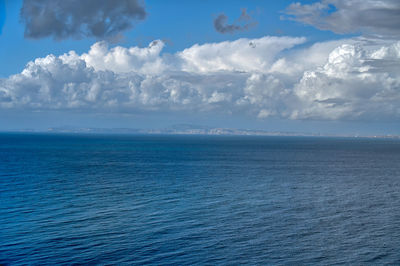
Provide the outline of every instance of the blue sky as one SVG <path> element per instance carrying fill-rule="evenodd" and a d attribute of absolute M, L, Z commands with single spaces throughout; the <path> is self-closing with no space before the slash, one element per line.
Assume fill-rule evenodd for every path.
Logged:
<path fill-rule="evenodd" d="M 323 31 L 292 21 L 280 19 L 281 13 L 292 1 L 285 0 L 281 1 L 269 1 L 255 0 L 251 1 L 237 0 L 229 0 L 213 1 L 209 0 L 199 1 L 183 1 L 177 0 L 163 1 L 151 0 L 145 2 L 148 15 L 145 21 L 141 21 L 131 30 L 124 32 L 124 39 L 113 45 L 134 46 L 147 46 L 149 42 L 157 39 L 166 40 L 168 44 L 163 51 L 172 53 L 186 48 L 198 43 L 217 42 L 242 38 L 255 38 L 271 35 L 308 36 L 310 42 L 339 38 L 335 34 L 329 31 Z M 93 43 L 98 40 L 94 38 L 84 38 L 80 40 L 68 39 L 60 41 L 54 40 L 50 37 L 37 40 L 24 38 L 24 28 L 19 15 L 23 0 L 1 0 L 0 25 L 3 21 L 3 31 L 0 36 L 0 58 L 9 63 L 0 65 L 0 77 L 5 77 L 20 72 L 28 61 L 51 54 L 59 55 L 72 50 L 82 53 L 88 50 Z M 221 13 L 226 14 L 232 21 L 240 16 L 241 8 L 247 8 L 249 13 L 254 17 L 258 24 L 249 30 L 232 34 L 221 34 L 215 31 L 212 20 Z M 11 53 L 9 51 L 19 51 Z"/>
<path fill-rule="evenodd" d="M 161 127 L 176 123 L 198 124 L 224 127 L 332 133 L 400 134 L 398 124 L 400 113 L 399 73 L 397 65 L 400 61 L 398 2 L 393 0 L 382 0 L 368 3 L 359 0 L 283 1 L 242 0 L 220 1 L 160 1 L 150 0 L 144 1 L 126 0 L 114 1 L 105 22 L 110 24 L 126 4 L 134 4 L 135 8 L 117 28 L 107 28 L 101 33 L 91 32 L 89 28 L 99 22 L 98 14 L 108 13 L 98 4 L 91 6 L 91 0 L 77 1 L 0 0 L 0 129 L 43 128 L 59 126 L 96 127 Z M 75 18 L 74 29 L 68 24 Z"/>

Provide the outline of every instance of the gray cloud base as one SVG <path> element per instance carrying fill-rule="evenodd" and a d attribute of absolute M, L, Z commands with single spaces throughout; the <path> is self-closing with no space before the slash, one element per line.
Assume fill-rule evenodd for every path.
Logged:
<path fill-rule="evenodd" d="M 142 1 L 138 0 L 83 0 L 24 0 L 20 15 L 22 20 L 25 24 L 25 37 L 36 39 L 47 37 L 52 37 L 58 40 L 70 38 L 80 39 L 86 37 L 93 37 L 101 39 L 114 37 L 121 32 L 129 29 L 133 27 L 133 23 L 137 20 L 143 20 L 146 16 L 146 12 Z"/>

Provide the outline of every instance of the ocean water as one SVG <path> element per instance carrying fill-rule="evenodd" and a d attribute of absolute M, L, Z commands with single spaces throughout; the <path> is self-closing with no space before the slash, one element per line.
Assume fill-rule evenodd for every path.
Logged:
<path fill-rule="evenodd" d="M 400 264 L 400 140 L 347 138 L 190 136 L 131 136 L 16 134 L 0 134 L 0 264 L 18 265 L 22 264 L 41 265 L 69 264 L 190 265 L 309 265 L 313 264 L 329 265 L 340 264 L 367 265 Z"/>

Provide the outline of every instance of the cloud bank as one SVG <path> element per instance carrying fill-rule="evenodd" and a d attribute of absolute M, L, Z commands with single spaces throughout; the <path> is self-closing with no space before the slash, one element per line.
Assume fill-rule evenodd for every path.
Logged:
<path fill-rule="evenodd" d="M 308 25 L 311 25 L 319 29 L 332 31 L 336 33 L 355 33 L 360 32 L 367 34 L 400 37 L 400 1 L 396 0 L 323 0 L 310 4 L 302 4 L 298 2 L 292 4 L 284 11 L 286 14 L 285 18 L 301 22 Z"/>
<path fill-rule="evenodd" d="M 59 56 L 50 55 L 29 62 L 21 73 L 0 80 L 0 108 L 11 110 L 63 110 L 67 111 L 107 113 L 164 112 L 175 111 L 187 113 L 196 112 L 230 114 L 244 114 L 262 119 L 270 117 L 293 119 L 341 120 L 378 119 L 400 119 L 400 42 L 358 38 L 318 43 L 307 47 L 305 38 L 281 37 L 267 37 L 257 39 L 241 39 L 216 43 L 197 44 L 174 54 L 162 54 L 164 42 L 155 40 L 146 48 L 118 46 L 110 49 L 105 42 L 95 43 L 88 52 L 80 55 L 73 51 Z"/>
<path fill-rule="evenodd" d="M 20 13 L 21 19 L 25 24 L 25 37 L 35 39 L 47 37 L 52 37 L 58 40 L 70 38 L 79 39 L 85 37 L 93 37 L 101 39 L 114 37 L 121 32 L 132 28 L 135 21 L 142 20 L 146 17 L 146 12 L 142 1 L 138 0 L 67 0 L 24 0 Z"/>
<path fill-rule="evenodd" d="M 243 7 L 241 14 L 241 15 L 234 23 L 230 24 L 228 24 L 228 18 L 225 14 L 221 14 L 217 16 L 214 20 L 214 27 L 216 31 L 223 34 L 230 33 L 234 33 L 240 31 L 245 31 L 256 25 L 256 24 L 251 17 L 247 12 L 248 11 L 244 8 Z"/>

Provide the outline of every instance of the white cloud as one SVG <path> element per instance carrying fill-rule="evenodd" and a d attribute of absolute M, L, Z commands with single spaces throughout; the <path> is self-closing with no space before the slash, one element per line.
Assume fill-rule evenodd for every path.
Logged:
<path fill-rule="evenodd" d="M 269 70 L 277 55 L 284 50 L 289 49 L 297 45 L 305 42 L 305 38 L 277 37 L 265 37 L 258 39 L 239 39 L 235 41 L 228 41 L 217 43 L 212 43 L 201 45 L 195 45 L 176 54 L 182 61 L 182 70 L 192 72 L 212 72 L 224 70 L 225 71 L 242 71 L 246 72 L 253 71 L 265 72 Z"/>
<path fill-rule="evenodd" d="M 118 46 L 109 50 L 106 42 L 98 42 L 92 45 L 88 53 L 81 54 L 80 58 L 85 61 L 88 66 L 92 67 L 96 70 L 108 70 L 116 73 L 129 72 L 136 72 L 142 74 L 147 74 L 160 73 L 166 68 L 160 55 L 160 54 L 165 44 L 161 41 L 154 41 L 149 44 L 149 46 L 144 48 L 134 47 L 126 48 Z"/>
<path fill-rule="evenodd" d="M 59 57 L 52 55 L 29 62 L 21 73 L 0 80 L 0 107 L 9 109 L 56 110 L 87 112 L 122 112 L 127 113 L 160 111 L 199 112 L 215 112 L 229 114 L 241 113 L 261 118 L 278 117 L 297 119 L 365 119 L 400 118 L 400 42 L 391 42 L 359 38 L 319 43 L 306 47 L 297 45 L 305 42 L 305 38 L 275 37 L 265 37 L 258 39 L 240 39 L 236 41 L 196 45 L 175 54 L 162 54 L 163 43 L 157 40 L 144 48 L 133 47 L 127 48 L 120 47 L 110 48 L 103 42 L 94 44 L 88 52 L 80 55 L 72 51 Z"/>
<path fill-rule="evenodd" d="M 323 118 L 328 119 L 351 118 L 357 118 L 361 117 L 370 118 L 399 117 L 400 113 L 400 73 L 399 69 L 400 61 L 400 43 L 398 42 L 388 46 L 384 46 L 377 50 L 369 50 L 365 47 L 354 45 L 345 44 L 340 46 L 330 53 L 327 63 L 320 67 L 312 71 L 306 71 L 301 79 L 299 83 L 295 84 L 294 91 L 295 95 L 299 98 L 302 107 L 292 113 L 292 118 Z"/>

